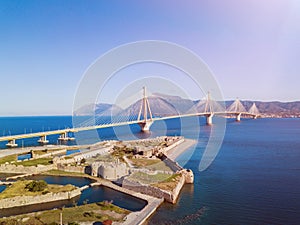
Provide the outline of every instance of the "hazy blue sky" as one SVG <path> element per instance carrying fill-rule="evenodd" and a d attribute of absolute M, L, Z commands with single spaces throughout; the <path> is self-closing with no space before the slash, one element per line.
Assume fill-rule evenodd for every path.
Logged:
<path fill-rule="evenodd" d="M 74 95 L 81 78 L 88 67 L 94 60 L 112 48 L 128 42 L 153 39 L 174 42 L 190 49 L 200 56 L 209 66 L 214 73 L 226 99 L 238 98 L 243 99 L 291 101 L 300 99 L 300 21 L 300 0 L 214 0 L 184 1 L 166 0 L 136 1 L 74 0 L 24 1 L 0 0 L 0 79 L 1 83 L 0 94 L 0 115 L 71 114 Z M 108 93 L 103 101 L 110 101 Z"/>

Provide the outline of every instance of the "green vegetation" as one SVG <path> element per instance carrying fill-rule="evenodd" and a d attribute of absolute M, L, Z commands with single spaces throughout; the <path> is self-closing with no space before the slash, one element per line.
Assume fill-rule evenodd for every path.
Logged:
<path fill-rule="evenodd" d="M 49 153 L 54 153 L 58 151 L 64 150 L 68 151 L 66 150 L 75 150 L 79 149 L 79 146 L 61 146 L 63 147 L 59 147 L 47 149 L 48 148 L 41 150 L 31 150 L 31 152 L 32 152 L 36 155 L 41 155 Z"/>
<path fill-rule="evenodd" d="M 63 149 L 50 149 L 52 150 L 48 149 L 43 149 L 45 150 L 31 150 L 31 152 L 35 155 L 42 155 L 55 152 Z"/>
<path fill-rule="evenodd" d="M 118 221 L 122 222 L 126 215 L 130 213 L 130 211 L 120 208 L 108 202 L 101 202 L 99 203 L 88 204 L 84 205 L 70 208 L 65 208 L 45 211 L 36 213 L 35 215 L 23 215 L 17 216 L 13 218 L 4 218 L 0 219 L 0 225 L 5 224 L 19 224 L 17 225 L 37 224 L 42 225 L 59 224 L 60 218 L 60 214 L 62 213 L 63 220 L 64 224 L 79 224 L 80 222 L 97 221 L 102 222 L 106 220 Z M 24 221 L 24 218 L 28 219 Z"/>
<path fill-rule="evenodd" d="M 131 158 L 130 160 L 134 166 L 139 167 L 144 167 L 160 163 L 162 161 L 159 159 L 141 159 Z"/>
<path fill-rule="evenodd" d="M 157 184 L 151 184 L 151 186 L 157 187 L 164 190 L 171 191 L 176 187 L 180 179 L 181 175 L 182 174 L 175 174 L 171 176 L 164 180 L 164 181 L 156 183 Z"/>
<path fill-rule="evenodd" d="M 72 156 L 65 156 L 64 159 L 69 160 L 67 159 L 72 159 L 74 157 Z"/>
<path fill-rule="evenodd" d="M 12 154 L 14 155 L 11 155 L 0 158 L 0 164 L 5 164 L 3 163 L 15 161 L 17 160 L 17 154 Z"/>
<path fill-rule="evenodd" d="M 52 159 L 50 158 L 43 158 L 30 160 L 26 160 L 18 162 L 17 161 L 17 154 L 13 154 L 15 155 L 4 156 L 6 157 L 0 158 L 0 164 L 3 164 L 7 162 L 13 162 L 12 164 L 16 165 L 31 166 L 44 165 L 48 165 L 52 164 Z"/>
<path fill-rule="evenodd" d="M 47 188 L 48 184 L 43 180 L 35 181 L 35 180 L 28 183 L 25 185 L 25 189 L 26 189 L 32 192 L 38 192 L 43 191 Z"/>
<path fill-rule="evenodd" d="M 165 181 L 166 180 L 173 176 L 173 175 L 163 173 L 159 173 L 152 175 L 147 174 L 147 173 L 138 172 L 133 174 L 130 177 L 130 179 L 134 180 L 139 181 L 142 183 L 147 184 L 152 184 Z"/>
<path fill-rule="evenodd" d="M 123 156 L 132 156 L 133 154 L 134 148 L 125 146 L 121 145 L 123 146 L 114 146 L 113 149 L 114 150 L 112 154 L 111 155 L 115 158 L 120 158 L 118 159 L 123 160 Z"/>
<path fill-rule="evenodd" d="M 146 168 L 150 170 L 157 170 L 162 171 L 175 172 L 168 166 L 167 166 L 165 162 L 160 160 L 160 161 L 156 163 L 151 165 L 147 165 Z"/>
<path fill-rule="evenodd" d="M 65 192 L 74 190 L 76 187 L 72 185 L 69 184 L 64 186 L 62 185 L 50 185 L 43 181 L 42 181 L 21 180 L 15 182 L 11 185 L 8 186 L 4 191 L 0 193 L 0 199 L 9 198 L 19 196 L 31 196 L 42 195 L 50 192 L 53 193 Z"/>
<path fill-rule="evenodd" d="M 113 211 L 120 214 L 128 214 L 130 211 L 119 207 L 115 205 L 112 204 L 112 202 L 104 201 L 96 203 L 96 204 L 101 207 L 101 210 L 106 210 Z"/>
<path fill-rule="evenodd" d="M 51 158 L 38 158 L 40 159 L 27 160 L 13 163 L 16 165 L 30 166 L 45 165 L 51 165 L 53 163 Z"/>

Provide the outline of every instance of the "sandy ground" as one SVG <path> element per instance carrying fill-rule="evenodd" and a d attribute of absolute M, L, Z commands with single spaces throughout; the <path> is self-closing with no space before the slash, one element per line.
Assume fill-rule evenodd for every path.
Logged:
<path fill-rule="evenodd" d="M 4 149 L 0 149 L 0 158 L 10 155 L 14 154 L 18 154 L 30 152 L 32 150 L 41 150 L 54 148 L 55 149 L 59 147 L 68 147 L 63 145 L 59 146 L 55 145 L 45 145 L 43 146 L 35 146 L 31 147 L 17 148 Z"/>
<path fill-rule="evenodd" d="M 192 139 L 185 139 L 184 142 L 173 148 L 167 152 L 167 156 L 172 160 L 175 161 L 176 158 L 191 147 L 197 144 L 197 141 Z"/>

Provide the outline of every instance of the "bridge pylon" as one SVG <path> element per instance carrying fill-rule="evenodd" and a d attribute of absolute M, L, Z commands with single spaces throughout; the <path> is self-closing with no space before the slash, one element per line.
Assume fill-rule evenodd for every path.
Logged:
<path fill-rule="evenodd" d="M 47 136 L 45 135 L 43 135 L 43 137 L 42 135 L 38 141 L 40 144 L 45 144 L 49 143 L 49 140 L 47 140 Z"/>
<path fill-rule="evenodd" d="M 208 92 L 206 102 L 204 111 L 206 114 L 205 113 L 206 119 L 206 124 L 208 125 L 212 125 L 212 119 L 214 114 L 213 109 L 210 93 L 211 92 Z"/>
<path fill-rule="evenodd" d="M 142 99 L 140 108 L 138 116 L 138 123 L 141 128 L 142 131 L 144 132 L 149 131 L 151 126 L 153 123 L 152 113 L 150 107 L 150 106 L 146 93 L 146 88 L 144 85 L 143 90 L 143 99 Z M 149 119 L 148 117 L 149 114 Z"/>
<path fill-rule="evenodd" d="M 241 121 L 241 117 L 242 113 L 243 113 L 247 112 L 245 108 L 239 99 L 238 98 L 228 107 L 227 112 L 236 115 L 236 121 L 239 122 Z"/>
<path fill-rule="evenodd" d="M 256 119 L 260 113 L 255 103 L 253 103 L 251 107 L 250 107 L 248 112 L 251 114 L 253 114 L 253 119 Z"/>

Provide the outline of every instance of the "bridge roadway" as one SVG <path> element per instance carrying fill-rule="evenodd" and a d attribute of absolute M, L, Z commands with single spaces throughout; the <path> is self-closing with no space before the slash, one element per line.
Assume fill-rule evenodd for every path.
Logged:
<path fill-rule="evenodd" d="M 109 123 L 105 124 L 89 126 L 63 129 L 59 130 L 47 131 L 32 133 L 13 135 L 0 137 L 0 141 L 8 141 L 7 146 L 12 147 L 16 147 L 17 145 L 14 140 L 36 137 L 40 137 L 42 138 L 38 141 L 43 144 L 48 143 L 46 136 L 57 134 L 60 134 L 59 140 L 65 140 L 65 141 L 74 139 L 75 138 L 68 137 L 68 133 L 73 133 L 77 132 L 90 130 L 95 129 L 107 128 L 111 127 L 128 125 L 133 124 L 140 124 L 142 131 L 148 131 L 153 122 L 161 120 L 166 120 L 171 119 L 188 117 L 197 116 L 205 116 L 207 119 L 207 123 L 208 125 L 212 124 L 212 116 L 217 115 L 223 116 L 228 115 L 235 115 L 237 121 L 240 121 L 241 115 L 257 118 L 258 115 L 247 112 L 230 112 L 226 111 L 224 112 L 202 113 L 198 113 L 184 114 L 162 117 L 157 117 L 150 119 L 146 120 L 139 120 L 129 121 L 114 123 L 109 124 Z"/>

